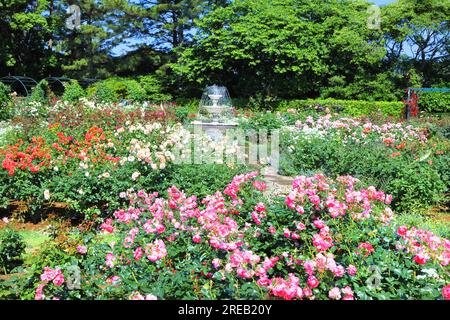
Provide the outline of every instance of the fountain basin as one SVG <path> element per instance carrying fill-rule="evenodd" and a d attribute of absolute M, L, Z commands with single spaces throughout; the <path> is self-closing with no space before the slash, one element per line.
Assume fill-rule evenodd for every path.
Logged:
<path fill-rule="evenodd" d="M 209 122 L 193 121 L 191 124 L 202 129 L 213 141 L 218 141 L 225 135 L 227 130 L 233 129 L 237 127 L 238 125 L 237 123 L 233 122 L 216 122 L 218 121 Z"/>

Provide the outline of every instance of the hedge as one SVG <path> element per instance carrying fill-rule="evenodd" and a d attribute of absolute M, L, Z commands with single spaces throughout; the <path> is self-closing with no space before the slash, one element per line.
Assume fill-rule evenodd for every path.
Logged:
<path fill-rule="evenodd" d="M 308 99 L 306 100 L 294 100 L 281 102 L 277 109 L 280 111 L 284 111 L 288 109 L 298 109 L 321 108 L 325 109 L 327 108 L 332 112 L 336 112 L 353 116 L 371 115 L 379 113 L 385 116 L 394 116 L 398 117 L 402 115 L 403 111 L 403 102 L 370 101 L 350 100 L 320 99 Z"/>
<path fill-rule="evenodd" d="M 432 92 L 424 92 L 420 93 L 419 100 L 419 109 L 431 113 L 450 113 L 450 93 Z"/>

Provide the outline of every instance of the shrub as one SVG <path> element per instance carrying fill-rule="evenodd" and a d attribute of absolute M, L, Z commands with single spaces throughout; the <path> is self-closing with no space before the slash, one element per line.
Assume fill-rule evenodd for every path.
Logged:
<path fill-rule="evenodd" d="M 110 78 L 96 83 L 88 89 L 89 96 L 93 97 L 100 102 L 117 102 L 124 99 L 136 102 L 143 102 L 145 101 L 158 102 L 170 100 L 172 96 L 162 93 L 161 83 L 153 76 L 144 76 L 137 80 L 121 78 Z"/>
<path fill-rule="evenodd" d="M 140 85 L 145 92 L 145 100 L 156 103 L 164 101 L 168 101 L 172 100 L 172 95 L 163 93 L 163 87 L 161 83 L 156 76 L 152 75 L 147 75 L 139 78 L 138 80 Z"/>
<path fill-rule="evenodd" d="M 375 115 L 380 113 L 384 116 L 392 116 L 401 117 L 403 110 L 403 102 L 366 101 L 350 100 L 321 99 L 310 99 L 306 100 L 293 100 L 285 102 L 280 105 L 280 110 L 295 109 L 303 110 L 304 109 L 319 108 L 324 109 L 328 108 L 330 112 L 336 112 L 355 117 L 366 115 Z"/>
<path fill-rule="evenodd" d="M 450 92 L 443 93 L 437 92 L 421 92 L 419 99 L 419 109 L 431 113 L 446 113 L 450 112 Z"/>
<path fill-rule="evenodd" d="M 9 87 L 1 82 L 0 83 L 0 121 L 5 120 L 9 118 L 11 114 L 11 105 L 12 99 L 11 101 L 10 91 Z"/>
<path fill-rule="evenodd" d="M 44 79 L 39 82 L 33 89 L 31 94 L 27 100 L 37 102 L 44 104 L 47 104 L 49 100 L 49 96 L 51 95 L 51 91 L 48 82 Z"/>
<path fill-rule="evenodd" d="M 449 146 L 445 143 L 433 145 L 427 142 L 420 128 L 398 123 L 388 123 L 378 126 L 370 122 L 362 122 L 347 118 L 333 119 L 329 117 L 320 117 L 316 120 L 309 118 L 305 121 L 297 123 L 298 128 L 287 129 L 282 135 L 281 146 L 280 169 L 283 174 L 290 175 L 305 174 L 311 172 L 322 172 L 329 175 L 353 175 L 368 184 L 372 184 L 390 193 L 394 196 L 393 206 L 398 210 L 417 211 L 445 200 L 444 195 L 450 186 L 448 182 L 449 170 L 445 164 L 449 158 L 447 154 Z"/>
<path fill-rule="evenodd" d="M 21 235 L 14 231 L 10 229 L 6 229 L 0 232 L 0 268 L 5 274 L 9 272 L 22 263 L 22 259 L 21 258 L 26 246 Z"/>
<path fill-rule="evenodd" d="M 124 86 L 120 86 L 111 80 L 104 80 L 95 83 L 94 85 L 90 86 L 87 90 L 89 96 L 98 102 L 117 102 L 123 93 L 121 93 L 125 90 Z"/>
<path fill-rule="evenodd" d="M 127 299 L 263 299 L 271 298 L 292 299 L 449 299 L 444 289 L 448 286 L 450 279 L 445 269 L 449 263 L 449 241 L 430 232 L 405 225 L 398 226 L 393 223 L 393 213 L 388 206 L 391 200 L 390 196 L 372 187 L 361 189 L 357 179 L 347 176 L 333 180 L 321 175 L 295 177 L 288 197 L 273 198 L 270 204 L 265 203 L 262 192 L 266 186 L 258 180 L 257 171 L 234 177 L 222 192 L 217 192 L 199 200 L 195 195 L 189 196 L 175 187 L 169 188 L 167 199 L 142 190 L 126 192 L 130 204 L 114 212 L 114 218 L 105 220 L 101 226 L 102 234 L 80 233 L 80 243 L 67 252 L 78 252 L 68 255 L 80 269 L 81 281 L 78 290 L 67 290 L 66 283 L 70 278 L 66 256 L 61 263 L 41 264 L 40 276 L 34 276 L 32 286 L 36 299 L 72 298 Z"/>
<path fill-rule="evenodd" d="M 84 97 L 86 95 L 85 91 L 79 84 L 77 80 L 72 80 L 68 83 L 64 83 L 64 93 L 62 97 L 62 101 L 67 101 L 71 103 L 76 103 L 78 102 L 80 98 Z"/>

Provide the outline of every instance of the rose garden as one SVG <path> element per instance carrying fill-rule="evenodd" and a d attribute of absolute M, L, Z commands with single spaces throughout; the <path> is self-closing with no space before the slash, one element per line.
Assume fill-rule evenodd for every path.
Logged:
<path fill-rule="evenodd" d="M 218 33 L 193 41 L 170 67 L 182 80 L 171 74 L 129 75 L 112 74 L 90 83 L 60 78 L 61 87 L 47 79 L 28 87 L 30 92 L 20 92 L 20 82 L 0 82 L 0 299 L 28 300 L 117 299 L 145 300 L 196 299 L 372 300 L 409 299 L 450 300 L 450 249 L 449 230 L 450 142 L 449 93 L 442 89 L 448 82 L 448 73 L 428 86 L 434 89 L 415 96 L 419 90 L 403 92 L 413 84 L 372 87 L 366 97 L 343 92 L 359 85 L 302 88 L 303 83 L 314 83 L 325 71 L 318 61 L 306 59 L 308 72 L 300 75 L 282 65 L 272 66 L 266 77 L 236 64 L 251 49 L 244 47 L 229 66 L 207 50 L 221 43 Z M 240 32 L 239 23 L 226 14 L 245 9 L 252 1 L 240 0 L 212 10 L 196 24 L 202 31 L 223 20 Z M 266 14 L 275 21 L 269 8 L 256 6 L 261 24 Z M 251 77 L 267 84 L 268 92 L 251 83 Z M 235 68 L 247 79 L 245 85 L 234 78 Z M 346 40 L 335 37 L 337 53 Z M 293 57 L 281 48 L 276 57 Z M 191 77 L 198 79 L 198 83 L 186 82 Z M 202 52 L 209 57 L 199 62 Z M 360 59 L 358 53 L 352 52 L 353 59 Z M 212 66 L 214 59 L 221 67 Z"/>

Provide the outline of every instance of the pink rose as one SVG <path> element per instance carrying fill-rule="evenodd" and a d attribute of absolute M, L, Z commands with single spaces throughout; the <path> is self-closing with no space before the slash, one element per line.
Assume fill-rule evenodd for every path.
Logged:
<path fill-rule="evenodd" d="M 357 268 L 353 265 L 349 265 L 347 269 L 348 274 L 351 276 L 352 276 L 356 275 L 357 271 Z"/>
<path fill-rule="evenodd" d="M 253 182 L 253 186 L 259 191 L 264 191 L 267 187 L 265 183 L 261 181 L 257 181 L 259 180 Z"/>
<path fill-rule="evenodd" d="M 136 248 L 133 255 L 135 260 L 136 261 L 140 260 L 143 255 L 143 251 L 141 247 L 137 247 L 139 248 Z"/>
<path fill-rule="evenodd" d="M 335 287 L 334 288 L 330 290 L 328 295 L 330 299 L 337 300 L 341 299 L 341 293 L 339 289 L 340 288 Z"/>
<path fill-rule="evenodd" d="M 114 263 L 116 259 L 114 255 L 115 254 L 109 253 L 106 256 L 105 263 L 109 268 L 113 268 L 114 267 Z"/>
<path fill-rule="evenodd" d="M 450 284 L 442 288 L 442 294 L 445 300 L 450 300 Z"/>
<path fill-rule="evenodd" d="M 53 280 L 53 284 L 57 286 L 61 286 L 64 282 L 64 277 L 60 270 L 57 271 L 59 271 L 55 278 Z"/>
<path fill-rule="evenodd" d="M 421 265 L 426 263 L 429 259 L 429 255 L 420 253 L 416 255 L 413 260 L 417 263 Z"/>
<path fill-rule="evenodd" d="M 405 236 L 408 230 L 409 229 L 405 226 L 400 226 L 397 231 L 397 234 L 403 237 L 404 236 Z"/>
<path fill-rule="evenodd" d="M 87 247 L 85 246 L 79 246 L 81 245 L 77 246 L 77 252 L 81 254 L 86 254 L 87 252 Z"/>
<path fill-rule="evenodd" d="M 307 282 L 308 286 L 312 289 L 316 288 L 319 284 L 319 282 L 315 276 L 311 275 L 310 275 L 307 280 Z"/>
<path fill-rule="evenodd" d="M 201 236 L 198 234 L 197 234 L 193 236 L 192 239 L 194 243 L 200 243 L 201 241 Z"/>
<path fill-rule="evenodd" d="M 260 203 L 262 202 L 258 203 L 255 207 L 255 211 L 260 212 L 264 212 L 266 209 L 264 203 Z"/>

